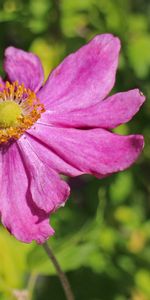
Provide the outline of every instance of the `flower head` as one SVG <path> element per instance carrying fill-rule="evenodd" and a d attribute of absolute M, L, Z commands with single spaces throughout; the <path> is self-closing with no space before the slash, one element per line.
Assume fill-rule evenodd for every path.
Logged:
<path fill-rule="evenodd" d="M 122 136 L 111 132 L 111 129 L 130 120 L 139 109 L 146 98 L 136 89 L 106 97 L 114 85 L 120 47 L 119 39 L 109 34 L 103 34 L 96 37 L 86 45 L 73 54 L 69 55 L 49 76 L 45 84 L 43 85 L 44 78 L 41 63 L 35 55 L 12 47 L 7 48 L 5 52 L 4 66 L 7 76 L 7 81 L 0 80 L 0 185 L 1 189 L 0 212 L 2 223 L 16 238 L 24 242 L 35 240 L 39 243 L 43 243 L 49 236 L 53 235 L 54 231 L 49 224 L 49 215 L 65 203 L 70 193 L 68 184 L 61 179 L 59 173 L 71 176 L 76 176 L 87 173 L 102 178 L 116 172 L 126 169 L 137 159 L 143 148 L 143 137 L 139 135 Z"/>

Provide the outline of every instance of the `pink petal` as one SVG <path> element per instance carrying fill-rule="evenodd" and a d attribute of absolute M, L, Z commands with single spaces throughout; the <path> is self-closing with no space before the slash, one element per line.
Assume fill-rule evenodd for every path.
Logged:
<path fill-rule="evenodd" d="M 46 164 L 45 164 L 39 159 L 38 152 L 38 144 L 36 150 L 32 148 L 32 147 L 28 140 L 24 135 L 18 140 L 18 144 L 21 150 L 22 156 L 24 160 L 29 176 L 29 181 L 30 189 L 33 200 L 37 206 L 47 212 L 52 212 L 59 208 L 60 206 L 64 205 L 68 197 L 69 197 L 70 189 L 67 183 L 60 179 L 59 175 Z"/>
<path fill-rule="evenodd" d="M 83 173 L 93 174 L 99 177 L 102 177 L 110 174 L 116 172 L 123 170 L 127 168 L 137 159 L 143 148 L 143 137 L 139 135 L 121 136 L 110 132 L 103 129 L 79 130 L 78 129 L 58 128 L 48 126 L 40 124 L 36 124 L 35 128 L 31 128 L 28 132 L 47 145 L 51 149 L 60 157 L 69 164 L 75 168 Z"/>
<path fill-rule="evenodd" d="M 61 174 L 65 174 L 69 176 L 77 176 L 83 174 L 83 172 L 82 172 L 69 164 L 69 163 L 62 158 L 57 155 L 50 147 L 49 145 L 47 148 L 46 144 L 42 143 L 42 141 L 36 138 L 29 134 L 27 135 L 26 133 L 28 141 L 28 142 L 34 151 L 35 152 L 36 152 L 38 148 L 38 156 L 43 162 L 45 164 L 50 168 L 54 170 L 58 173 Z"/>
<path fill-rule="evenodd" d="M 4 82 L 1 76 L 0 77 L 0 84 L 2 84 L 3 86 Z"/>
<path fill-rule="evenodd" d="M 107 99 L 87 108 L 76 109 L 70 112 L 59 109 L 46 111 L 41 117 L 41 122 L 43 123 L 54 124 L 55 126 L 70 127 L 82 128 L 91 127 L 98 127 L 110 129 L 127 122 L 137 113 L 143 103 L 145 98 L 138 89 L 135 89 L 130 91 L 116 94 L 107 98 Z"/>
<path fill-rule="evenodd" d="M 28 52 L 12 47 L 9 47 L 5 50 L 4 67 L 9 79 L 11 82 L 16 81 L 20 82 L 18 83 L 20 84 L 24 83 L 25 87 L 37 92 L 42 85 L 42 84 L 44 80 L 44 74 L 42 66 L 40 61 L 38 57 L 32 53 Z"/>
<path fill-rule="evenodd" d="M 1 196 L 0 207 L 1 217 L 3 225 L 19 240 L 24 242 L 29 243 L 34 240 L 39 243 L 43 243 L 50 236 L 54 234 L 54 230 L 50 227 L 49 222 L 49 217 L 47 213 L 37 207 L 34 203 L 31 196 L 29 189 L 29 179 L 26 173 L 20 154 L 18 150 L 17 143 L 15 143 L 7 149 L 1 149 L 2 169 L 1 167 L 2 173 Z"/>
<path fill-rule="evenodd" d="M 5 83 L 0 75 L 0 91 L 3 90 L 4 85 Z"/>
<path fill-rule="evenodd" d="M 115 81 L 116 70 L 118 63 L 118 58 L 120 47 L 120 43 L 119 39 L 110 34 L 103 34 L 95 37 L 94 39 L 74 53 L 65 58 L 63 62 L 51 73 L 46 83 L 43 88 L 39 91 L 38 96 L 44 103 L 46 107 L 51 109 L 61 107 L 66 111 L 70 111 L 75 109 L 84 108 L 89 106 L 100 101 L 109 93 L 113 86 Z"/>

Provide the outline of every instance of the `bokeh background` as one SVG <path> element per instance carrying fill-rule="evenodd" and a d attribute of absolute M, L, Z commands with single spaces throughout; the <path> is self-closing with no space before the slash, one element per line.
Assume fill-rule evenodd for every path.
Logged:
<path fill-rule="evenodd" d="M 147 97 L 147 102 L 135 118 L 129 123 L 118 128 L 117 132 L 122 134 L 135 133 L 144 133 L 146 143 L 145 150 L 135 165 L 128 170 L 117 174 L 103 180 L 99 180 L 89 176 L 85 176 L 74 179 L 67 179 L 72 187 L 71 197 L 65 206 L 52 216 L 51 222 L 56 231 L 55 236 L 49 241 L 63 269 L 67 274 L 77 300 L 150 300 L 150 173 L 149 169 L 150 161 L 150 123 L 150 1 L 145 0 L 28 0 L 0 0 L 0 67 L 1 75 L 4 75 L 2 70 L 4 49 L 10 45 L 35 52 L 41 58 L 44 68 L 46 78 L 51 70 L 69 53 L 79 48 L 95 35 L 106 32 L 110 32 L 120 37 L 122 44 L 119 67 L 114 92 L 124 91 L 139 87 Z M 0 300 L 6 300 L 17 299 L 12 295 L 16 289 L 28 291 L 30 300 L 65 300 L 64 294 L 54 269 L 48 260 L 42 246 L 38 246 L 34 243 L 28 245 L 17 242 L 1 225 L 0 230 Z"/>

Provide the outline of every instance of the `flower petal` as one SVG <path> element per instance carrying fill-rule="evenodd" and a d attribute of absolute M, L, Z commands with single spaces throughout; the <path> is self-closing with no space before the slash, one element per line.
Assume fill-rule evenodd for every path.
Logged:
<path fill-rule="evenodd" d="M 83 174 L 83 172 L 82 172 L 69 164 L 69 163 L 62 158 L 57 155 L 54 150 L 50 148 L 50 146 L 47 147 L 45 143 L 29 134 L 27 135 L 26 133 L 28 141 L 34 152 L 37 152 L 37 148 L 38 150 L 38 156 L 40 160 L 50 168 L 54 170 L 58 173 L 61 174 L 65 174 L 69 176 L 77 176 Z"/>
<path fill-rule="evenodd" d="M 46 164 L 45 164 L 39 159 L 38 152 L 38 144 L 35 152 L 27 138 L 23 136 L 18 140 L 18 144 L 21 150 L 22 155 L 29 175 L 30 189 L 33 200 L 37 206 L 47 212 L 52 212 L 56 210 L 61 206 L 64 205 L 69 196 L 70 189 L 66 182 L 60 179 L 59 175 Z"/>
<path fill-rule="evenodd" d="M 3 86 L 4 82 L 1 76 L 0 77 L 0 84 L 2 84 Z"/>
<path fill-rule="evenodd" d="M 103 129 L 79 130 L 78 129 L 58 128 L 48 126 L 40 124 L 36 124 L 35 128 L 31 128 L 28 132 L 34 136 L 39 139 L 54 151 L 60 157 L 65 161 L 75 168 L 83 173 L 93 174 L 94 175 L 100 177 L 106 176 L 114 172 L 118 172 L 127 168 L 137 159 L 142 150 L 143 146 L 143 137 L 139 135 L 121 136 L 110 132 Z"/>
<path fill-rule="evenodd" d="M 59 107 L 63 107 L 64 110 L 69 111 L 83 107 L 87 107 L 101 100 L 109 93 L 113 86 L 115 81 L 116 67 L 117 69 L 119 51 L 120 49 L 120 43 L 119 39 L 110 34 L 103 34 L 97 36 L 91 41 L 86 45 L 81 48 L 76 52 L 68 56 L 50 75 L 46 83 L 43 88 L 39 91 L 38 96 L 43 102 L 47 108 Z"/>
<path fill-rule="evenodd" d="M 47 213 L 37 207 L 34 203 L 31 196 L 28 186 L 28 179 L 20 154 L 18 150 L 17 143 L 15 143 L 9 147 L 7 151 L 1 149 L 1 156 L 3 165 L 2 172 L 1 196 L 0 207 L 1 217 L 3 225 L 19 240 L 24 242 L 29 243 L 34 240 L 39 243 L 43 243 L 50 236 L 54 234 L 54 230 L 50 227 L 49 222 L 49 217 Z"/>
<path fill-rule="evenodd" d="M 42 66 L 40 60 L 37 56 L 32 53 L 23 51 L 23 50 L 12 47 L 8 47 L 5 51 L 4 66 L 4 68 L 11 82 L 16 81 L 20 82 L 18 83 L 20 84 L 24 83 L 25 87 L 37 92 L 42 85 L 42 84 L 44 80 L 44 74 Z"/>
<path fill-rule="evenodd" d="M 109 97 L 107 99 L 87 108 L 75 110 L 70 112 L 62 111 L 61 109 L 53 110 L 49 110 L 41 116 L 40 122 L 44 123 L 52 124 L 56 126 L 81 128 L 96 127 L 106 128 L 109 129 L 114 128 L 120 124 L 128 122 L 138 111 L 143 103 L 145 99 L 144 95 L 142 95 L 138 89 L 136 89 L 126 92 L 119 93 Z"/>
<path fill-rule="evenodd" d="M 3 90 L 4 85 L 5 83 L 1 76 L 0 77 L 0 91 Z"/>

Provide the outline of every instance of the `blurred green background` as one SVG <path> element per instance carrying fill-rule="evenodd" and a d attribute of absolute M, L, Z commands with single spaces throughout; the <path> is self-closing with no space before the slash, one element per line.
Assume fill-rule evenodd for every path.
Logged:
<path fill-rule="evenodd" d="M 118 128 L 117 132 L 122 134 L 135 133 L 144 133 L 146 143 L 145 150 L 134 166 L 125 172 L 119 173 L 103 180 L 99 180 L 89 176 L 85 176 L 75 179 L 68 179 L 72 189 L 71 199 L 67 202 L 66 206 L 51 217 L 51 222 L 56 231 L 55 236 L 49 241 L 63 269 L 67 274 L 77 300 L 150 300 L 150 174 L 149 170 L 150 162 L 150 133 L 149 129 L 150 111 L 150 102 L 149 99 L 136 117 L 129 123 Z M 0 37 L 1 45 L 0 49 L 1 71 L 2 76 L 3 54 L 4 50 L 7 46 L 12 45 L 38 54 L 43 64 L 46 78 L 51 70 L 69 53 L 79 48 L 95 35 L 106 32 L 110 32 L 120 37 L 122 44 L 122 48 L 119 67 L 114 92 L 124 91 L 139 87 L 150 100 L 150 1 L 145 0 L 28 0 L 0 0 Z M 19 243 L 0 226 L 0 300 L 22 299 L 15 296 L 15 289 L 21 289 L 29 292 L 28 300 L 61 300 L 65 299 L 59 280 L 42 247 L 35 244 L 28 245 Z"/>

